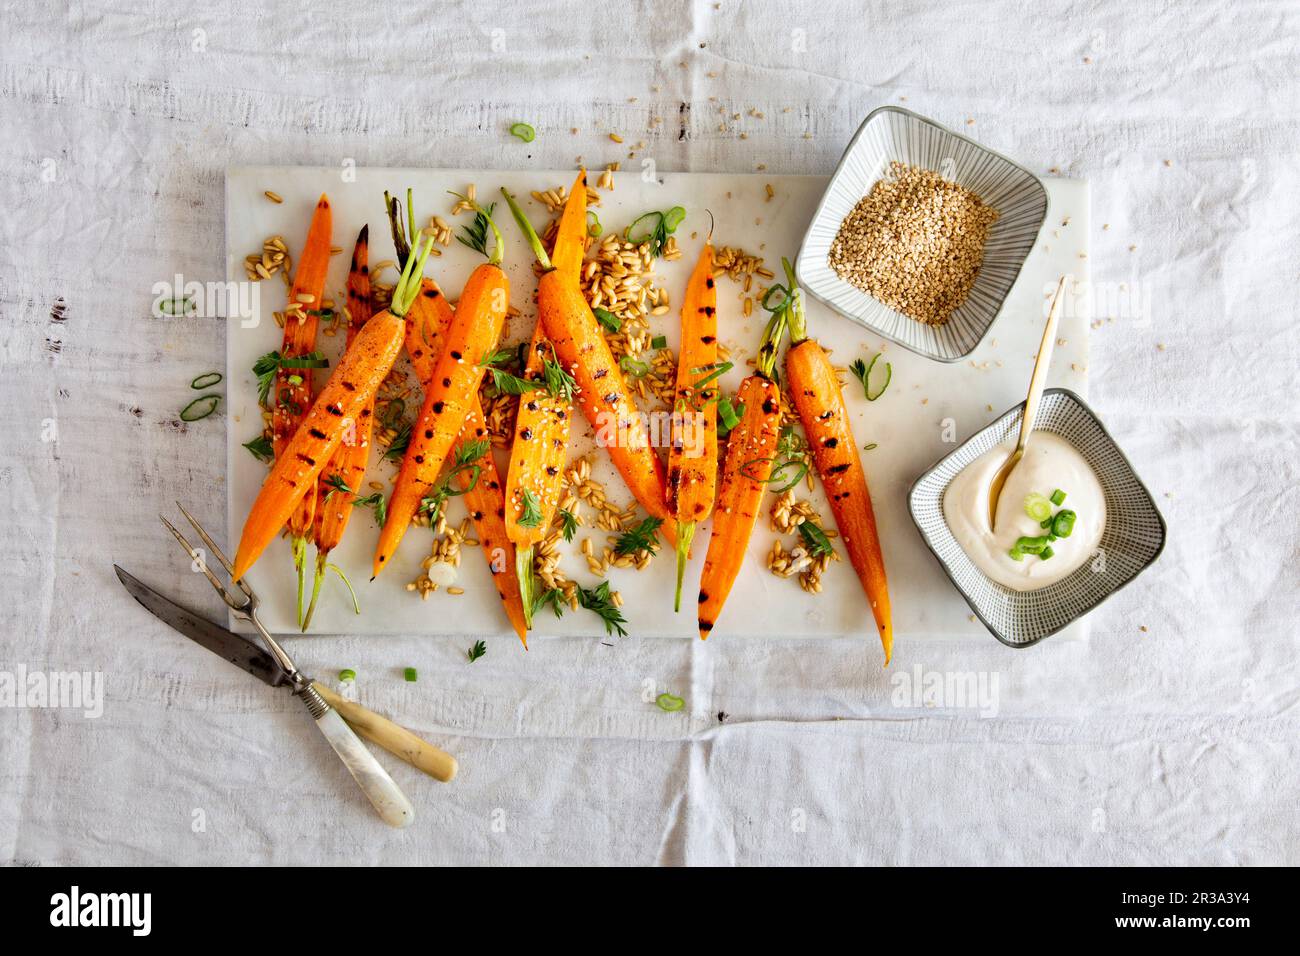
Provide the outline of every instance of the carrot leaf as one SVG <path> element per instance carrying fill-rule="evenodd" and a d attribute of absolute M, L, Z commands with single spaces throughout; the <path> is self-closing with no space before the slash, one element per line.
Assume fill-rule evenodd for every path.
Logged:
<path fill-rule="evenodd" d="M 517 523 L 522 527 L 531 528 L 537 527 L 541 524 L 542 516 L 540 502 L 535 494 L 530 490 L 525 489 L 522 493 L 522 511 Z"/>

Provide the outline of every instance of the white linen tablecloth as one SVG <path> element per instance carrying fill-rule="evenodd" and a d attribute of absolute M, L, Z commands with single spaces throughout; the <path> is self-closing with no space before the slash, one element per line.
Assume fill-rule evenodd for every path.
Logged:
<path fill-rule="evenodd" d="M 217 0 L 197 8 L 141 3 L 4 4 L 0 93 L 4 253 L 0 253 L 1 497 L 0 672 L 101 671 L 106 700 L 97 720 L 68 709 L 0 708 L 0 863 L 318 862 L 461 863 L 1297 863 L 1298 730 L 1297 306 L 1300 133 L 1296 3 L 1124 4 L 710 2 L 378 5 L 337 2 L 238 4 Z M 320 638 L 290 645 L 302 666 L 323 675 L 355 667 L 362 699 L 454 751 L 464 768 L 455 784 L 442 786 L 381 755 L 417 805 L 418 824 L 400 833 L 383 827 L 287 695 L 274 693 L 156 624 L 117 585 L 113 562 L 218 619 L 221 604 L 180 561 L 155 516 L 188 501 L 211 528 L 224 527 L 222 419 L 179 423 L 190 377 L 223 365 L 223 323 L 150 318 L 151 285 L 174 276 L 223 277 L 223 171 L 228 164 L 277 163 L 548 168 L 621 159 L 637 140 L 663 169 L 828 174 L 864 114 L 887 102 L 915 109 L 1031 166 L 1092 181 L 1094 278 L 1143 287 L 1150 314 L 1104 320 L 1092 337 L 1092 401 L 1155 494 L 1171 529 L 1159 564 L 1094 614 L 1091 641 L 1011 651 L 984 635 L 938 645 L 900 639 L 892 669 L 855 641 L 540 641 L 526 657 L 503 638 L 471 667 L 460 637 Z M 998 693 L 983 713 L 946 697 L 929 707 L 906 690 L 920 676 L 972 674 Z M 644 700 L 648 687 L 684 695 L 688 709 L 668 715 Z M 505 133 L 520 119 L 538 129 L 527 147 Z"/>

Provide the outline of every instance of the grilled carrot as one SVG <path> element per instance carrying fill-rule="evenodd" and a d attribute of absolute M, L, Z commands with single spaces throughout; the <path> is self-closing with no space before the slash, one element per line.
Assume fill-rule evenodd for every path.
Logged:
<path fill-rule="evenodd" d="M 790 311 L 791 346 L 786 353 L 785 365 L 789 394 L 803 425 L 817 470 L 822 479 L 839 534 L 871 607 L 884 650 L 886 667 L 892 655 L 892 621 L 886 574 L 870 494 L 839 383 L 830 360 L 818 343 L 808 337 L 802 301 L 789 261 L 783 260 L 793 305 Z"/>
<path fill-rule="evenodd" d="M 700 258 L 688 282 L 681 313 L 681 338 L 667 475 L 667 505 L 676 518 L 676 579 L 674 610 L 679 611 L 685 566 L 697 524 L 708 517 L 713 507 L 717 476 L 717 399 L 718 395 L 716 290 L 713 274 L 713 251 L 711 239 L 707 239 Z"/>
<path fill-rule="evenodd" d="M 332 211 L 327 194 L 322 194 L 316 206 L 304 246 L 296 267 L 286 310 L 281 355 L 282 359 L 294 359 L 311 353 L 314 349 L 330 254 L 332 226 Z M 310 370 L 281 367 L 276 373 L 272 414 L 273 447 L 277 460 L 283 455 L 313 399 L 313 378 Z M 298 622 L 302 621 L 306 544 L 313 530 L 316 495 L 313 487 L 304 495 L 301 503 L 289 517 L 288 524 L 297 579 L 296 613 Z"/>
<path fill-rule="evenodd" d="M 316 565 L 311 598 L 301 626 L 304 633 L 310 625 L 327 568 L 333 567 L 351 591 L 351 586 L 343 572 L 328 562 L 329 554 L 340 542 L 352 513 L 354 499 L 361 489 L 369 457 L 374 407 L 373 399 L 361 411 L 351 435 L 346 433 L 326 468 L 322 470 L 316 493 L 314 539 L 316 550 Z M 372 315 L 371 288 L 368 266 L 368 225 L 364 225 L 356 240 L 347 282 L 348 324 L 346 346 L 350 348 L 359 332 Z"/>
<path fill-rule="evenodd" d="M 457 479 L 461 486 L 466 507 L 474 524 L 497 589 L 511 624 L 526 649 L 528 607 L 515 578 L 509 571 L 515 566 L 515 548 L 506 531 L 504 490 L 489 442 L 485 452 L 468 468 L 458 473 Z M 407 315 L 406 348 L 418 377 L 426 390 L 432 380 L 442 340 L 453 319 L 453 310 L 432 279 L 425 279 L 421 292 Z M 485 417 L 476 393 L 456 450 L 463 448 L 471 441 L 489 439 Z M 418 308 L 420 322 L 409 321 Z M 478 468 L 476 481 L 473 468 Z"/>
<path fill-rule="evenodd" d="M 355 426 L 399 355 L 404 332 L 403 317 L 418 287 L 415 277 L 421 271 L 434 242 L 431 236 L 419 255 L 410 256 L 389 308 L 367 322 L 343 357 L 267 477 L 245 523 L 237 551 L 233 576 L 237 581 L 248 571 L 308 492 L 314 490 L 319 473 L 342 442 L 344 432 Z"/>
<path fill-rule="evenodd" d="M 738 404 L 743 406 L 739 422 L 728 435 L 726 453 L 698 597 L 698 626 L 701 639 L 706 639 L 715 626 L 725 601 L 739 573 L 758 513 L 761 500 L 774 468 L 782 414 L 780 390 L 774 379 L 776 355 L 786 328 L 786 309 L 775 310 L 766 327 L 760 348 L 755 372 L 742 382 L 736 397 Z"/>
<path fill-rule="evenodd" d="M 546 283 L 538 292 L 539 318 L 530 344 L 523 377 L 536 387 L 521 397 L 517 413 L 506 488 L 507 532 L 516 548 L 516 576 L 523 595 L 527 623 L 531 628 L 534 593 L 534 548 L 548 533 L 559 501 L 573 411 L 572 402 L 573 379 L 561 367 L 547 338 L 540 314 L 552 311 L 555 283 Z M 577 287 L 585 243 L 586 227 L 585 171 L 581 171 L 563 210 L 550 259 L 527 219 L 519 222 L 543 269 L 553 269 L 566 286 Z"/>
<path fill-rule="evenodd" d="M 578 404 L 596 431 L 596 442 L 605 448 L 633 495 L 650 515 L 661 520 L 660 531 L 673 546 L 676 542 L 675 527 L 665 499 L 665 470 L 662 462 L 651 446 L 648 431 L 597 321 L 578 285 L 553 268 L 542 273 L 538 285 L 539 306 L 544 296 L 549 308 L 539 310 L 539 319 L 561 365 L 576 381 L 575 396 Z M 526 235 L 533 230 L 513 197 L 502 189 L 513 215 Z"/>
<path fill-rule="evenodd" d="M 396 481 L 374 559 L 374 575 L 378 575 L 393 554 L 420 507 L 428 487 L 435 482 L 464 425 L 490 359 L 494 355 L 508 309 L 509 281 L 500 265 L 504 252 L 504 242 L 490 216 L 491 209 L 474 205 L 476 219 L 467 243 L 488 257 L 488 262 L 477 267 L 466 282 L 439 356 Z M 488 232 L 496 239 L 492 251 L 488 252 Z"/>

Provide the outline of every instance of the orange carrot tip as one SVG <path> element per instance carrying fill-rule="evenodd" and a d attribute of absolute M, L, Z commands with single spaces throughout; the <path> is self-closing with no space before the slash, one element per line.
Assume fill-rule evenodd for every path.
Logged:
<path fill-rule="evenodd" d="M 521 230 L 542 267 L 548 270 L 552 269 L 552 264 L 538 235 L 521 208 L 505 187 L 501 187 L 501 192 L 505 198 L 513 217 Z"/>
<path fill-rule="evenodd" d="M 683 585 L 685 568 L 696 527 L 696 522 L 684 522 L 678 521 L 677 526 L 676 563 L 676 582 L 674 604 L 674 612 L 680 611 L 681 596 Z"/>

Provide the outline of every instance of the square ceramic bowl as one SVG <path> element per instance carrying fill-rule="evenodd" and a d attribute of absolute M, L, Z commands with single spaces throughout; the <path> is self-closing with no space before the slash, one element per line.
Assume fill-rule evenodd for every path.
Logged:
<path fill-rule="evenodd" d="M 1048 213 L 1048 197 L 1043 183 L 1027 169 L 967 138 L 903 108 L 881 107 L 869 114 L 847 148 L 808 227 L 797 260 L 797 276 L 802 288 L 818 300 L 888 340 L 939 362 L 957 362 L 973 352 L 991 327 L 1033 247 Z M 842 221 L 887 171 L 892 160 L 930 170 L 974 192 L 1000 214 L 988 236 L 982 264 L 969 296 L 944 325 L 932 326 L 907 317 L 840 278 L 829 265 L 828 254 Z"/>
<path fill-rule="evenodd" d="M 1108 432 L 1085 402 L 1070 390 L 1053 388 L 1045 390 L 1035 428 L 1056 434 L 1070 442 L 1094 470 L 1104 490 L 1107 518 L 1097 555 L 1061 581 L 1036 591 L 1018 592 L 988 580 L 973 564 L 951 533 L 943 516 L 942 499 L 951 480 L 970 463 L 1002 442 L 1012 447 L 1020 426 L 1023 403 L 1002 415 L 924 473 L 909 491 L 909 511 L 923 539 L 980 620 L 999 641 L 1012 647 L 1025 648 L 1059 631 L 1106 600 L 1154 562 L 1164 548 L 1167 527 L 1150 494 Z"/>

